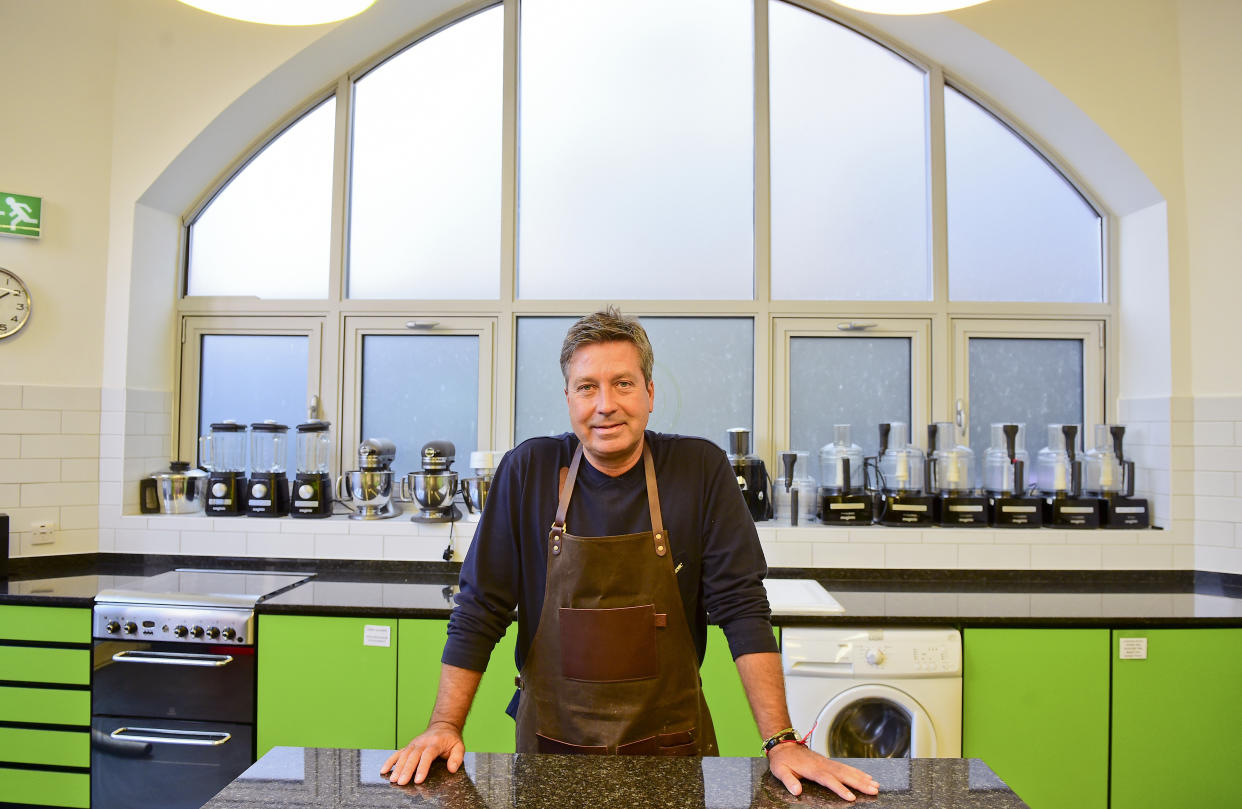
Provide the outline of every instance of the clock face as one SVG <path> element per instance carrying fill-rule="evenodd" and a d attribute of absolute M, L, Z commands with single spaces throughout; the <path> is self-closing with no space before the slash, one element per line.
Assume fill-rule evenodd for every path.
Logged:
<path fill-rule="evenodd" d="M 31 303 L 29 292 L 19 277 L 4 268 L 0 268 L 0 339 L 13 335 L 25 325 L 30 315 Z"/>

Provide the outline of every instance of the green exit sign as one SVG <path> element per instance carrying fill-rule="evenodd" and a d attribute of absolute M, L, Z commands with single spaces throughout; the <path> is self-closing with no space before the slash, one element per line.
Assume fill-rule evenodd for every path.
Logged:
<path fill-rule="evenodd" d="M 0 235 L 9 235 L 33 238 L 39 238 L 41 234 L 42 210 L 42 202 L 40 197 L 0 191 Z"/>

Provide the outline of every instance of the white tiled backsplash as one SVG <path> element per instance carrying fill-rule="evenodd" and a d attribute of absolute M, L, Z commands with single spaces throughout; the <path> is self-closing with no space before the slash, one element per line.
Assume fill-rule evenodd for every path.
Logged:
<path fill-rule="evenodd" d="M 474 524 L 420 525 L 403 517 L 377 521 L 222 518 L 138 515 L 137 481 L 171 460 L 172 394 L 159 391 L 0 385 L 0 509 L 10 514 L 15 556 L 104 551 L 169 554 L 439 561 L 451 538 L 458 560 L 468 547 Z M 759 534 L 771 567 L 1026 569 L 1197 569 L 1242 573 L 1242 397 L 1126 399 L 1119 403 L 1119 421 L 1127 425 L 1126 453 L 1138 463 L 1138 494 L 1149 498 L 1160 531 L 1090 531 L 798 526 L 759 525 Z M 40 522 L 51 527 L 45 532 L 34 532 Z"/>

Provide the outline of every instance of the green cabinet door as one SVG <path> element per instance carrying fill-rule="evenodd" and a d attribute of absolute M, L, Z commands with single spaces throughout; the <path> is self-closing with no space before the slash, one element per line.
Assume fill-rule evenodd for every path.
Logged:
<path fill-rule="evenodd" d="M 1107 629 L 976 629 L 963 632 L 963 757 L 983 759 L 1033 809 L 1060 809 L 1069 805 L 1083 809 L 1104 809 L 1108 806 L 1109 684 L 1109 633 Z"/>
<path fill-rule="evenodd" d="M 1134 809 L 1159 805 L 1238 806 L 1242 798 L 1242 768 L 1238 764 L 1239 736 L 1242 732 L 1242 629 L 1208 629 L 1118 630 L 1113 632 L 1111 809 Z"/>
<path fill-rule="evenodd" d="M 87 608 L 32 606 L 26 605 L 0 605 L 0 640 L 7 640 L 76 643 L 91 643 L 91 610 Z"/>
<path fill-rule="evenodd" d="M 402 619 L 399 624 L 397 744 L 402 746 L 425 729 L 434 705 L 441 667 L 440 660 L 446 637 L 445 621 L 414 619 Z M 516 625 L 511 624 L 505 635 L 496 645 L 473 702 L 463 733 L 466 749 L 471 752 L 511 753 L 515 751 L 515 724 L 505 711 L 515 689 L 514 643 L 517 632 Z"/>
<path fill-rule="evenodd" d="M 721 756 L 753 757 L 761 754 L 762 739 L 754 719 L 724 632 L 719 626 L 709 624 L 705 655 L 700 671 L 704 696 L 711 714 Z M 779 642 L 779 628 L 773 631 Z"/>
<path fill-rule="evenodd" d="M 397 621 L 390 619 L 263 615 L 259 617 L 257 705 L 257 750 L 259 757 L 277 745 L 340 748 L 392 748 L 395 744 L 396 715 Z M 383 644 L 383 628 L 388 631 L 387 646 Z"/>

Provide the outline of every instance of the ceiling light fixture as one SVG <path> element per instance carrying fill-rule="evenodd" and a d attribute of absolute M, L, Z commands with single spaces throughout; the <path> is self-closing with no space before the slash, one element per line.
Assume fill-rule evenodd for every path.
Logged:
<path fill-rule="evenodd" d="M 871 13 L 895 15 L 913 15 L 939 13 L 981 4 L 989 0 L 833 0 L 836 4 L 860 11 Z"/>
<path fill-rule="evenodd" d="M 376 0 L 179 0 L 183 3 L 206 12 L 244 21 L 272 25 L 314 25 L 339 21 L 355 15 L 365 10 L 373 4 Z"/>

